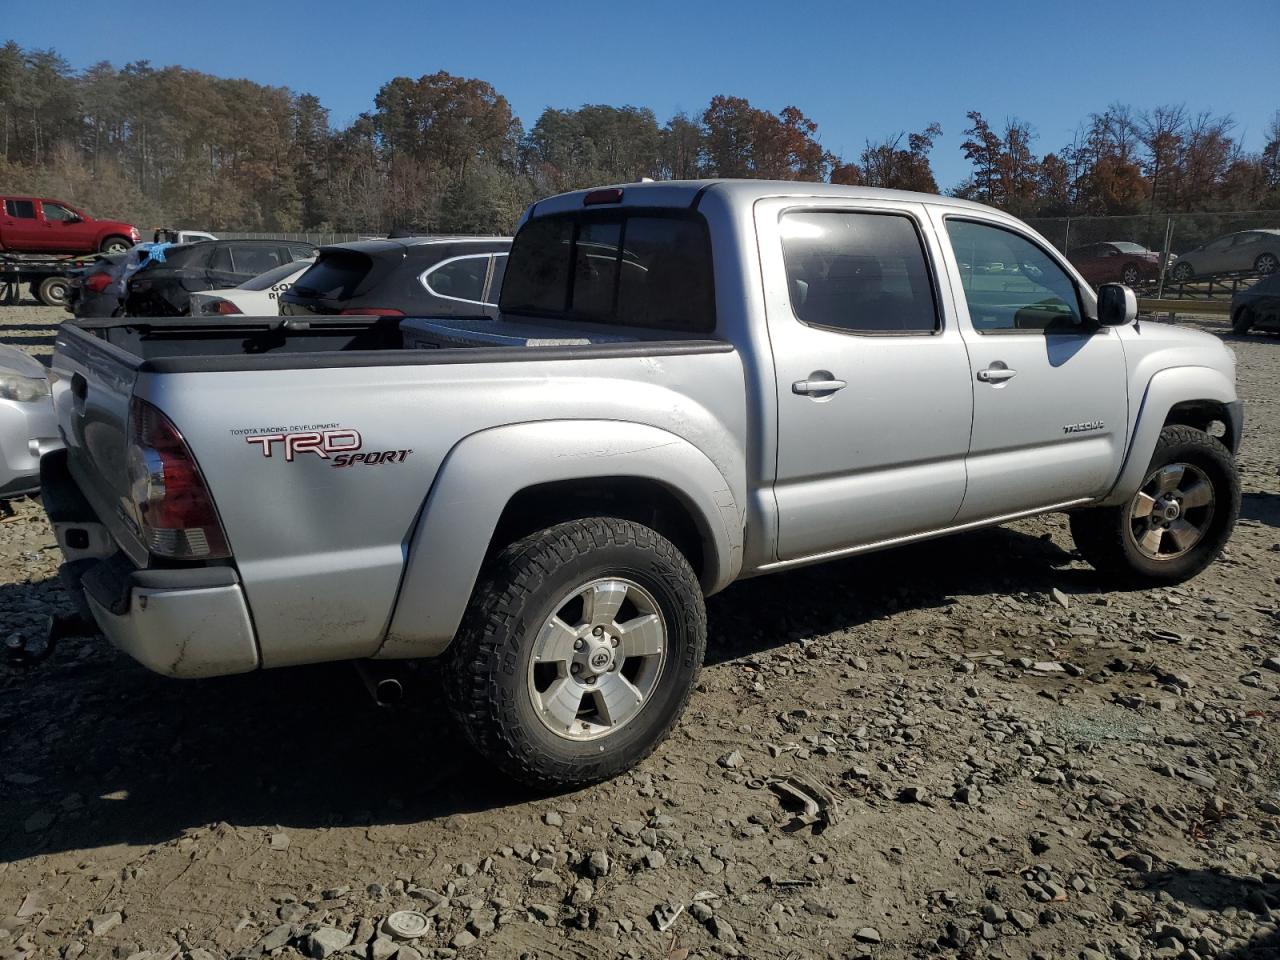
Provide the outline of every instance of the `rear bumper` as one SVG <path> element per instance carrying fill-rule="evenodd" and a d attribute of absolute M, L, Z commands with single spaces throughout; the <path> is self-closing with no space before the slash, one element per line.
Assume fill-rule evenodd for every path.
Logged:
<path fill-rule="evenodd" d="M 252 624 L 242 588 L 233 569 L 225 567 L 149 571 L 124 568 L 118 559 L 100 561 L 82 573 L 83 596 L 93 618 L 112 644 L 151 670 L 174 678 L 196 678 L 251 672 L 260 666 Z"/>
<path fill-rule="evenodd" d="M 223 566 L 139 570 L 118 548 L 67 470 L 65 452 L 58 452 L 42 461 L 43 501 L 66 561 L 61 570 L 62 582 L 84 617 L 92 619 L 115 646 L 156 673 L 178 678 L 198 678 L 249 672 L 261 666 L 257 643 L 243 588 L 235 568 Z"/>

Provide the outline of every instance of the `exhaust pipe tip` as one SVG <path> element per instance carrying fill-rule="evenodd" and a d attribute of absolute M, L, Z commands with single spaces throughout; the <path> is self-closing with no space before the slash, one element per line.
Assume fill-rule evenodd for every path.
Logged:
<path fill-rule="evenodd" d="M 372 700 L 378 707 L 391 707 L 399 704 L 404 700 L 405 690 L 401 675 L 402 669 L 399 665 L 357 660 L 353 664 Z"/>
<path fill-rule="evenodd" d="M 378 681 L 374 687 L 373 696 L 376 704 L 381 707 L 387 707 L 397 705 L 402 702 L 404 694 L 403 685 L 399 679 L 393 678 L 383 678 Z"/>

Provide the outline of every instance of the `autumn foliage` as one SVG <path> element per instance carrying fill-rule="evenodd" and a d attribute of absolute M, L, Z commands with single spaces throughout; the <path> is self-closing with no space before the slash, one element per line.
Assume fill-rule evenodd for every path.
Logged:
<path fill-rule="evenodd" d="M 528 130 L 491 83 L 438 71 L 415 78 L 394 77 L 381 87 L 370 109 L 345 127 L 335 128 L 323 103 L 305 93 L 140 61 L 118 68 L 105 62 L 76 73 L 53 51 L 24 50 L 11 41 L 0 48 L 0 178 L 8 191 L 50 194 L 147 227 L 162 224 L 227 230 L 383 232 L 397 226 L 428 231 L 509 233 L 527 203 L 548 194 L 591 185 L 632 180 L 713 177 L 817 181 L 938 192 L 930 158 L 944 137 L 938 124 L 868 142 L 856 157 L 839 157 L 823 147 L 818 123 L 793 104 L 774 112 L 740 97 L 718 94 L 697 114 L 679 113 L 662 122 L 647 106 L 597 104 L 545 109 Z M 1240 149 L 1231 119 L 1165 106 L 1142 114 L 1116 104 L 1084 122 L 1072 142 L 1039 155 L 1033 126 L 1016 118 L 993 124 L 974 110 L 957 145 L 973 171 L 953 192 L 1028 216 L 1098 215 L 1280 207 L 1280 119 L 1272 122 L 1263 151 L 1252 155 Z"/>

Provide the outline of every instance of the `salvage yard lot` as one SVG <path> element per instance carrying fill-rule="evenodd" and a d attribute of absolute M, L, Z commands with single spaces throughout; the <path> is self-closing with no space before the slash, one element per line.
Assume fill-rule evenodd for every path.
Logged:
<path fill-rule="evenodd" d="M 348 665 L 185 683 L 153 676 L 99 640 L 66 640 L 52 660 L 26 673 L 0 665 L 0 957 L 170 958 L 345 953 L 387 960 L 398 945 L 377 938 L 388 913 L 411 908 L 430 918 L 427 934 L 400 947 L 399 957 L 678 957 L 1277 957 L 1280 940 L 1280 337 L 1233 338 L 1246 414 L 1242 517 L 1226 556 L 1201 577 L 1177 589 L 1117 592 L 1074 556 L 1063 518 L 1055 516 L 737 585 L 710 601 L 709 661 L 678 732 L 632 774 L 574 794 L 540 798 L 508 783 L 467 752 L 439 704 L 435 676 L 421 670 L 409 708 L 377 711 Z M 46 614 L 66 606 L 56 582 L 58 554 L 37 503 L 22 500 L 0 524 L 0 639 L 39 632 Z M 0 310 L 0 341 L 47 355 L 60 311 L 23 306 Z M 795 774 L 798 789 L 836 801 L 815 824 L 774 781 Z M 665 902 L 684 912 L 659 933 L 654 909 Z"/>

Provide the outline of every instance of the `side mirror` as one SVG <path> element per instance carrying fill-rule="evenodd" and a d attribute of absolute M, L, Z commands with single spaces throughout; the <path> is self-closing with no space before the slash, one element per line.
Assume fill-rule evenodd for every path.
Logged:
<path fill-rule="evenodd" d="M 1135 322 L 1138 311 L 1136 295 L 1132 289 L 1122 284 L 1110 283 L 1101 285 L 1098 291 L 1097 302 L 1098 322 L 1100 326 L 1111 327 L 1127 325 Z"/>

